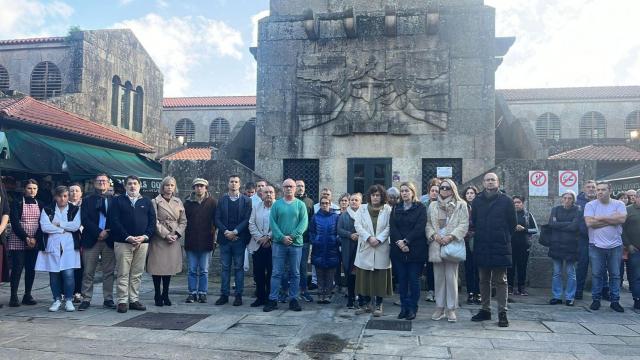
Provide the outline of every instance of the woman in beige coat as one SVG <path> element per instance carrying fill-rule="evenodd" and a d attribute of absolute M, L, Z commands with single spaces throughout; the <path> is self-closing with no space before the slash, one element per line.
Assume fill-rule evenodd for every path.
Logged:
<path fill-rule="evenodd" d="M 458 305 L 458 267 L 459 261 L 448 260 L 440 258 L 440 248 L 457 242 L 456 246 L 461 245 L 464 253 L 464 238 L 468 229 L 468 210 L 467 205 L 459 196 L 455 182 L 450 179 L 444 179 L 439 186 L 439 193 L 437 201 L 431 202 L 429 206 L 426 233 L 429 244 L 429 261 L 433 263 L 434 271 L 434 277 L 436 309 L 431 320 L 440 320 L 446 316 L 449 322 L 455 322 L 457 318 L 455 312 Z"/>
<path fill-rule="evenodd" d="M 369 190 L 367 197 L 367 204 L 361 205 L 355 215 L 354 226 L 358 234 L 358 245 L 354 264 L 356 268 L 356 291 L 359 295 L 359 307 L 355 314 L 360 314 L 373 311 L 374 316 L 378 317 L 383 315 L 382 301 L 384 297 L 392 296 L 392 286 L 389 235 L 389 221 L 391 213 L 391 207 L 386 204 L 387 198 L 385 189 L 379 185 L 372 185 Z"/>
<path fill-rule="evenodd" d="M 155 306 L 171 305 L 168 295 L 171 276 L 182 271 L 182 244 L 187 221 L 184 207 L 181 200 L 175 196 L 177 192 L 176 180 L 172 177 L 165 177 L 162 182 L 160 188 L 160 194 L 152 201 L 157 217 L 156 231 L 150 242 L 147 263 L 147 272 L 151 274 L 153 279 L 155 292 Z M 162 280 L 162 294 L 160 290 L 160 284 Z"/>

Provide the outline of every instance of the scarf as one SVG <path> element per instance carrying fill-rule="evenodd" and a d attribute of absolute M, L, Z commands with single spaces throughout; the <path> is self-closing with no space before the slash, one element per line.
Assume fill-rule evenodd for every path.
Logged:
<path fill-rule="evenodd" d="M 355 218 L 357 210 L 354 210 L 350 207 L 348 207 L 347 210 L 347 212 L 351 218 L 351 219 L 355 221 Z"/>
<path fill-rule="evenodd" d="M 445 228 L 449 219 L 453 213 L 455 209 L 455 199 L 451 196 L 444 199 L 439 195 L 437 200 L 438 204 L 438 208 L 437 217 L 439 229 Z"/>

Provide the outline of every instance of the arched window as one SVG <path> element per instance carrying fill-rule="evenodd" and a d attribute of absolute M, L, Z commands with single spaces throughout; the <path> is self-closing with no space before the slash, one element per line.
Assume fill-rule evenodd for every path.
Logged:
<path fill-rule="evenodd" d="M 143 123 L 143 116 L 144 94 L 142 86 L 137 86 L 135 92 L 134 96 L 133 115 L 133 131 L 142 133 Z"/>
<path fill-rule="evenodd" d="M 123 128 L 128 129 L 130 128 L 131 110 L 131 97 L 133 89 L 131 82 L 127 81 L 124 86 L 124 90 L 121 97 L 121 124 Z"/>
<path fill-rule="evenodd" d="M 631 137 L 630 135 L 631 131 L 640 131 L 640 111 L 638 110 L 632 112 L 626 117 L 625 124 L 625 135 L 626 139 Z"/>
<path fill-rule="evenodd" d="M 185 143 L 195 142 L 195 127 L 192 121 L 187 118 L 183 118 L 178 121 L 175 126 L 175 137 L 177 138 L 181 136 L 184 138 Z"/>
<path fill-rule="evenodd" d="M 539 116 L 536 121 L 536 133 L 537 137 L 541 140 L 551 139 L 556 140 L 560 140 L 560 120 L 558 116 L 552 113 L 548 112 Z"/>
<path fill-rule="evenodd" d="M 229 123 L 226 119 L 222 118 L 215 118 L 210 125 L 209 133 L 210 137 L 209 138 L 209 142 L 216 143 L 223 143 L 227 142 L 229 137 L 230 131 L 230 127 Z"/>
<path fill-rule="evenodd" d="M 5 67 L 4 68 L 1 64 L 0 67 L 0 91 L 4 91 L 9 90 L 10 86 L 9 78 L 9 74 Z"/>
<path fill-rule="evenodd" d="M 248 122 L 249 123 L 253 124 L 255 126 L 256 121 L 256 117 L 253 117 L 249 119 Z"/>
<path fill-rule="evenodd" d="M 587 113 L 581 118 L 580 123 L 580 138 L 602 139 L 606 138 L 606 121 L 603 115 L 598 112 L 592 111 Z"/>
<path fill-rule="evenodd" d="M 54 63 L 47 61 L 37 64 L 31 73 L 30 92 L 31 96 L 39 100 L 43 100 L 60 95 L 62 91 L 62 79 L 60 71 Z"/>
<path fill-rule="evenodd" d="M 120 101 L 122 89 L 121 82 L 120 78 L 116 74 L 112 79 L 112 83 L 111 116 L 111 124 L 117 127 L 119 123 L 120 111 Z"/>

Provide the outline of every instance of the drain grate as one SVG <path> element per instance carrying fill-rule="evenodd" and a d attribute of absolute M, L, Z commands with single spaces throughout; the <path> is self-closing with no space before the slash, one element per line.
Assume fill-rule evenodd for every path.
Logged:
<path fill-rule="evenodd" d="M 316 334 L 302 341 L 298 344 L 298 348 L 306 354 L 310 359 L 317 360 L 329 360 L 334 357 L 332 355 L 340 353 L 347 346 L 347 341 L 334 334 L 326 333 L 319 334 Z"/>
<path fill-rule="evenodd" d="M 411 331 L 412 329 L 411 321 L 401 320 L 369 320 L 366 325 L 366 329 L 377 330 L 403 331 Z"/>
<path fill-rule="evenodd" d="M 145 313 L 135 317 L 113 325 L 113 326 L 141 328 L 155 330 L 184 330 L 209 316 L 209 314 L 193 314 L 171 313 Z"/>

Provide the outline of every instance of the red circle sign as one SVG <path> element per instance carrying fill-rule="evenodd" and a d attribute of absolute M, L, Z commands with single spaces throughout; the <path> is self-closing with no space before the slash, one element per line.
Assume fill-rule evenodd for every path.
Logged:
<path fill-rule="evenodd" d="M 531 185 L 538 187 L 541 187 L 545 185 L 547 181 L 547 177 L 544 172 L 540 171 L 536 171 L 531 174 L 529 181 L 530 180 Z"/>
<path fill-rule="evenodd" d="M 565 187 L 573 187 L 577 182 L 577 175 L 575 172 L 571 171 L 565 171 L 560 174 L 560 180 L 561 184 Z"/>

